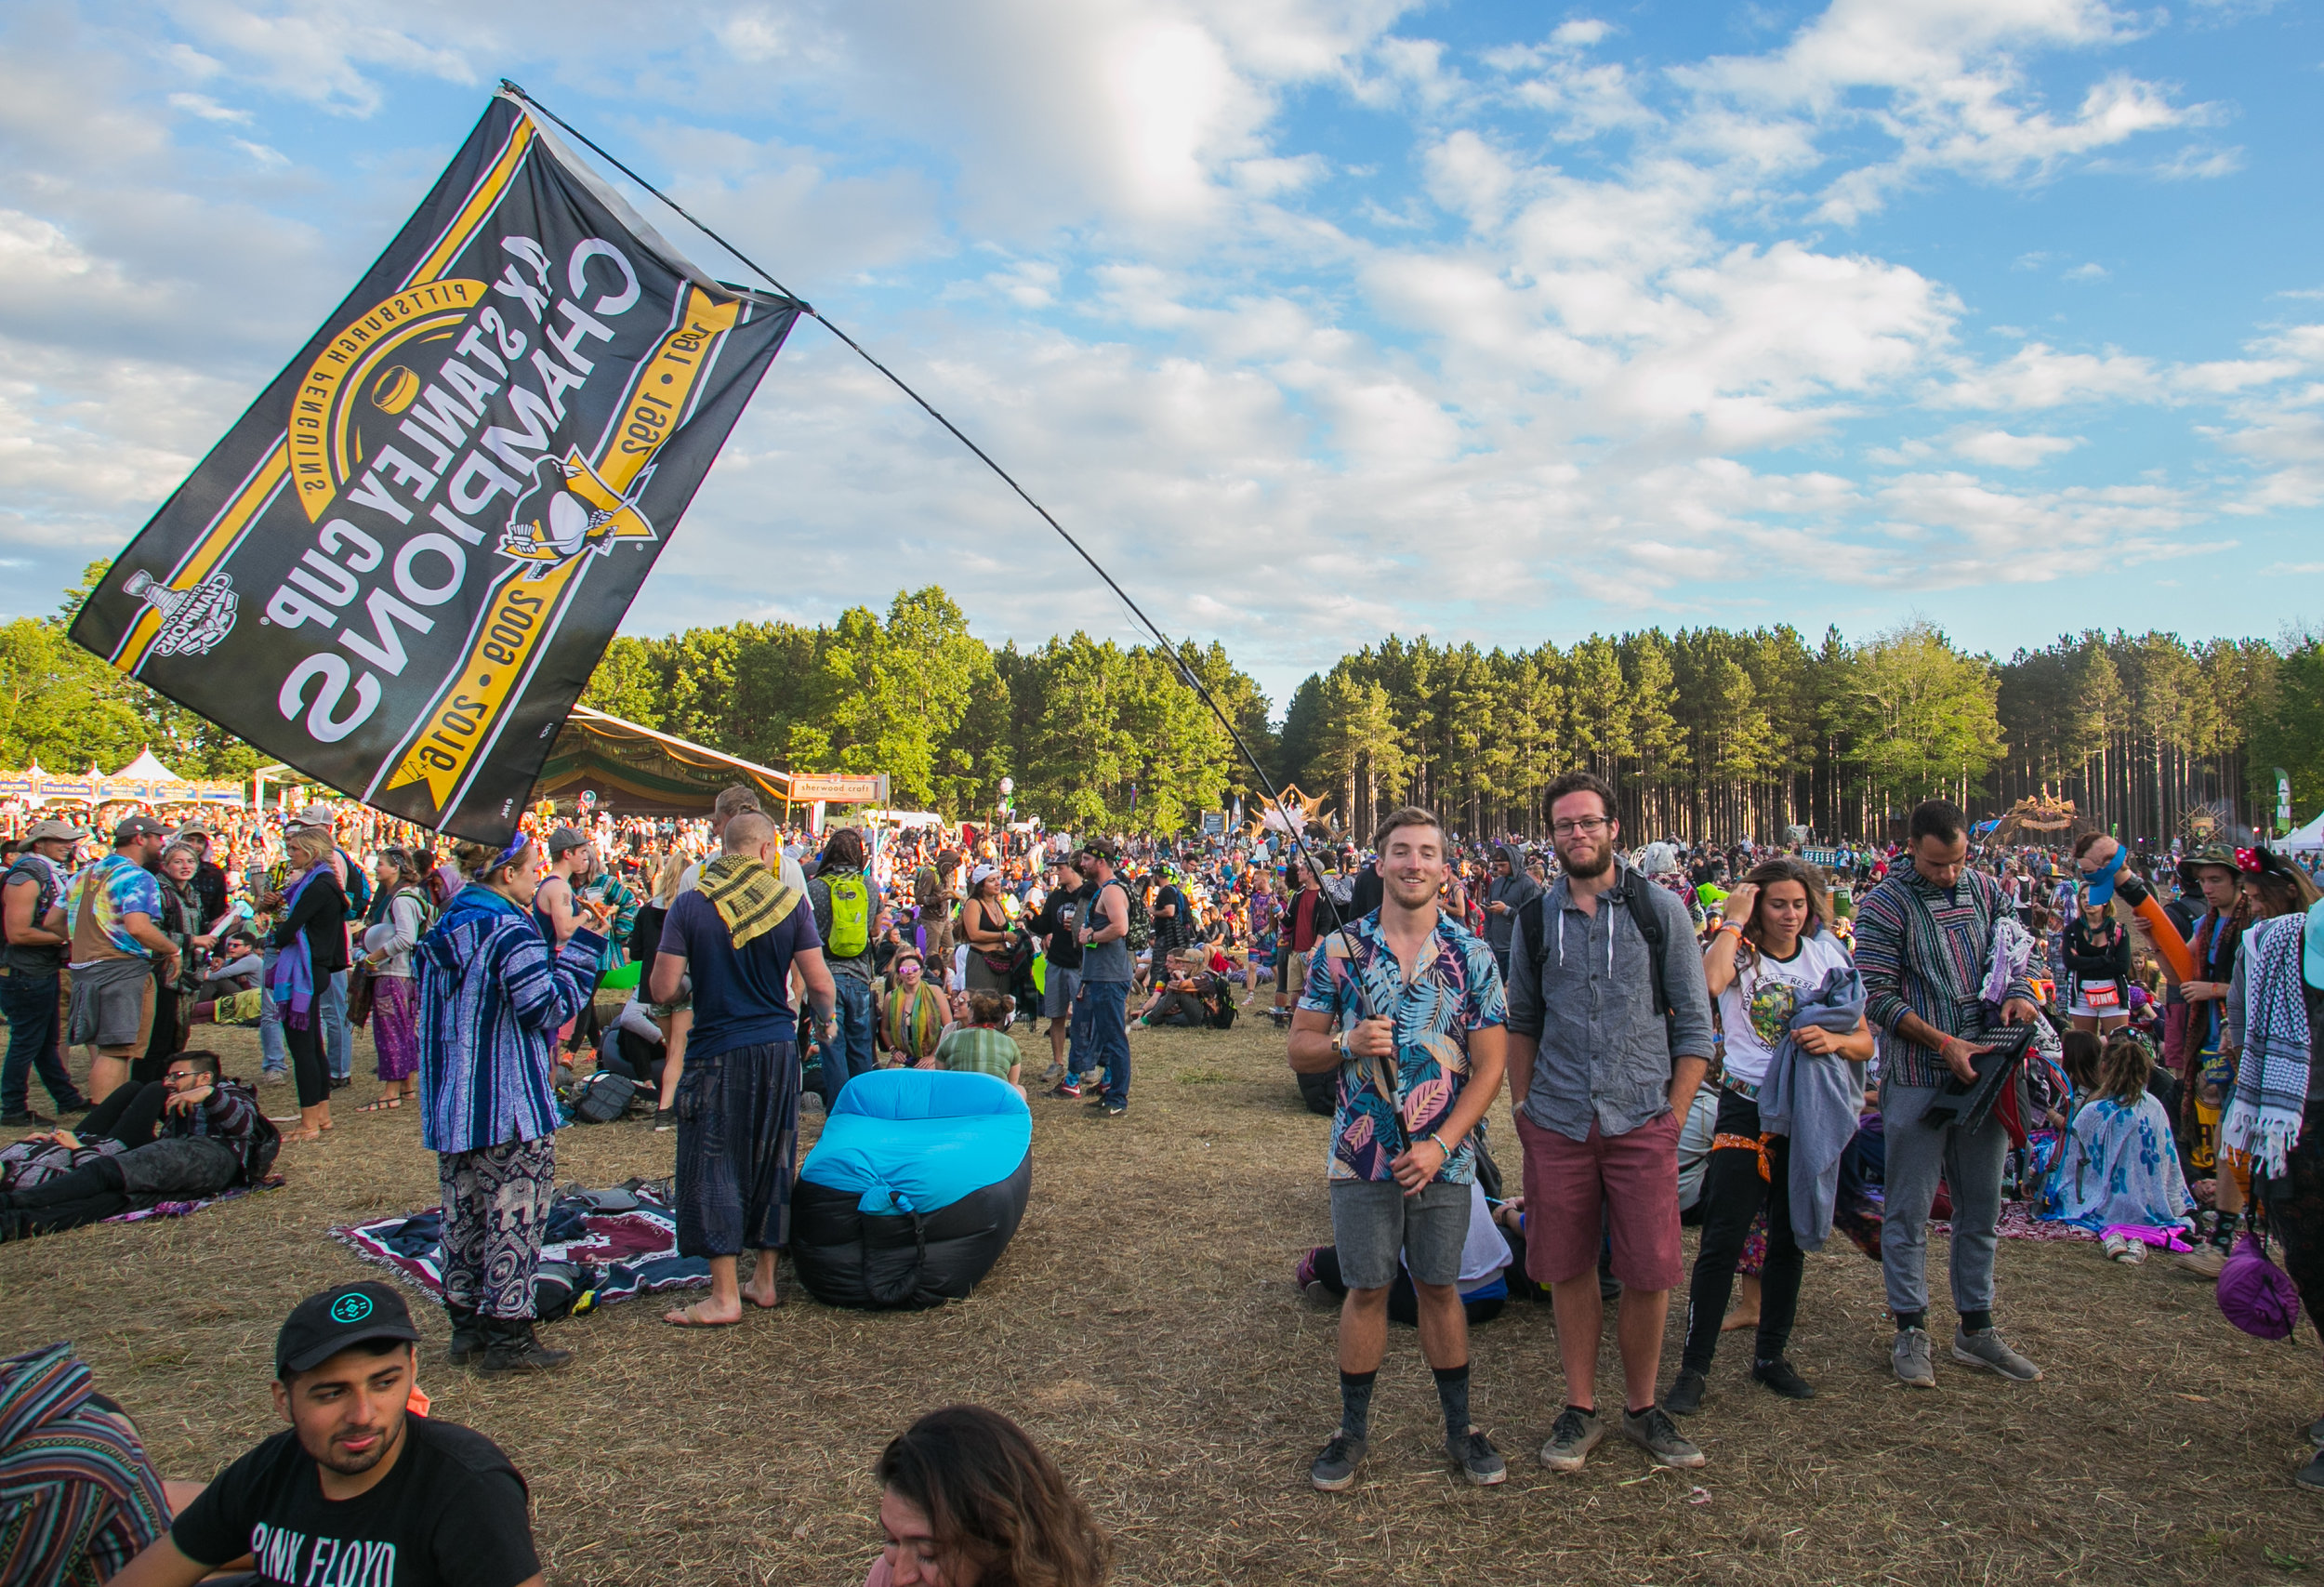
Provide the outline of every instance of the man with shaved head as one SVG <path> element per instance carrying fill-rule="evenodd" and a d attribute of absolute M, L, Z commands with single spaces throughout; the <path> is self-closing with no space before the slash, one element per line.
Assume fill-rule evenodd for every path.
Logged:
<path fill-rule="evenodd" d="M 709 1299 L 665 1314 L 674 1327 L 717 1327 L 739 1323 L 746 1300 L 763 1309 L 779 1304 L 777 1253 L 786 1243 L 801 1078 L 797 1024 L 790 1001 L 790 975 L 796 968 L 826 1044 L 836 1037 L 835 986 L 805 894 L 772 868 L 781 856 L 775 829 L 766 816 L 751 809 L 734 813 L 723 825 L 720 854 L 703 865 L 697 885 L 681 892 L 668 908 L 647 993 L 655 1003 L 674 1001 L 681 978 L 692 975 L 693 1020 L 676 1098 L 678 1235 L 680 1254 L 708 1258 L 713 1282 Z M 746 1246 L 758 1250 L 757 1264 L 746 1287 L 739 1281 L 738 1257 Z"/>

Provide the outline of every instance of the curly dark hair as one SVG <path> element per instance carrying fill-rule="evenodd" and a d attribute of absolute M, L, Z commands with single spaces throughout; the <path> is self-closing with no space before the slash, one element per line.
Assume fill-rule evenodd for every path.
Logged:
<path fill-rule="evenodd" d="M 1054 1465 L 1013 1422 L 990 1409 L 961 1404 L 928 1413 L 886 1447 L 874 1470 L 880 1485 L 921 1511 L 948 1566 L 970 1565 L 984 1587 L 1100 1587 L 1109 1574 L 1113 1546 L 1086 1505 Z"/>

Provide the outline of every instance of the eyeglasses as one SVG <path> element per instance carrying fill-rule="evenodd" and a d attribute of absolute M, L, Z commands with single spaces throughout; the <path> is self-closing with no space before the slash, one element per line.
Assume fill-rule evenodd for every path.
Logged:
<path fill-rule="evenodd" d="M 1552 824 L 1552 830 L 1555 837 L 1567 837 L 1578 835 L 1592 835 L 1610 827 L 1610 821 L 1604 816 L 1557 821 Z"/>

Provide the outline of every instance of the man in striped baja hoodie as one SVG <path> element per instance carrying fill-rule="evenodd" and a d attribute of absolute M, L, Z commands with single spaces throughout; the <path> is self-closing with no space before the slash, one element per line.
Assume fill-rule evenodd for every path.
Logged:
<path fill-rule="evenodd" d="M 1854 956 L 1868 993 L 1867 1018 L 1884 1035 L 1881 1105 L 1887 1157 L 1882 1250 L 1886 1290 L 1896 1330 L 1891 1359 L 1898 1378 L 1909 1387 L 1935 1386 L 1926 1322 L 1926 1225 L 1940 1174 L 1947 1179 L 1952 1202 L 1950 1287 L 1959 1319 L 1952 1359 L 2022 1382 L 2041 1378 L 2040 1369 L 2005 1344 L 1991 1321 L 2001 1175 L 2011 1142 L 2005 1124 L 1991 1116 L 1974 1131 L 1954 1121 L 1932 1130 L 1921 1119 L 1948 1079 L 1974 1080 L 1974 1058 L 1991 1012 L 1980 995 L 1992 959 L 1995 927 L 2013 906 L 1998 879 L 1968 866 L 1967 820 L 1956 805 L 1934 799 L 1915 807 L 1908 824 L 1908 864 L 1899 864 L 1858 902 Z M 2008 985 L 1999 1016 L 2009 1025 L 2039 1018 L 2030 987 L 2019 974 Z"/>
<path fill-rule="evenodd" d="M 559 1029 L 588 1002 L 604 941 L 592 927 L 601 918 L 587 900 L 554 926 L 561 940 L 547 941 L 531 908 L 545 863 L 541 846 L 520 832 L 507 848 L 464 842 L 456 858 L 470 880 L 413 952 L 417 998 L 423 1145 L 439 1154 L 442 1212 L 442 1260 L 444 1302 L 455 1329 L 449 1358 L 456 1364 L 475 1358 L 485 1375 L 562 1367 L 572 1353 L 545 1347 L 534 1336 L 534 1283 L 555 1181 L 554 1133 L 561 1121 L 550 1088 Z"/>

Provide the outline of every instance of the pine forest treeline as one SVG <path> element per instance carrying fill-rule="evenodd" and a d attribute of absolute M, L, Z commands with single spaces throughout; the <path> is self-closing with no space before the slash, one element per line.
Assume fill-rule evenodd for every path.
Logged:
<path fill-rule="evenodd" d="M 2168 837 L 2198 805 L 2265 821 L 2274 808 L 2274 766 L 2289 768 L 2303 816 L 2324 803 L 2324 654 L 2314 638 L 2190 643 L 2173 635 L 2088 632 L 2000 660 L 1963 652 L 1924 621 L 1850 642 L 1834 628 L 1813 644 L 1793 628 L 1647 630 L 1514 652 L 1389 637 L 1301 682 L 1271 732 L 1272 705 L 1216 644 L 1185 653 L 1274 776 L 1332 798 L 1339 817 L 1361 831 L 1399 802 L 1430 803 L 1468 833 L 1540 833 L 1539 791 L 1563 770 L 1586 765 L 1617 780 L 1631 834 L 1774 840 L 1791 825 L 1835 836 L 1873 836 L 1919 798 L 1941 792 L 1985 814 L 2044 789 L 2130 836 Z M 1013 777 L 1017 807 L 1068 830 L 1172 831 L 1255 790 L 1230 744 L 1160 653 L 1072 634 L 1031 650 L 984 645 L 942 589 L 899 594 L 884 616 L 859 607 L 826 628 L 752 623 L 614 643 L 584 699 L 601 708 L 751 758 L 802 770 L 889 772 L 897 800 L 964 819 L 993 813 L 1002 775 Z"/>
<path fill-rule="evenodd" d="M 1511 652 L 1391 636 L 1301 683 L 1279 712 L 1217 643 L 1184 654 L 1274 777 L 1331 797 L 1338 818 L 1360 832 L 1397 802 L 1428 802 L 1469 834 L 1540 833 L 1539 791 L 1562 770 L 1587 765 L 1616 778 L 1631 835 L 1776 839 L 1794 824 L 1830 836 L 1880 836 L 1891 813 L 1940 791 L 1985 815 L 2045 788 L 2128 836 L 2169 837 L 2199 805 L 2258 826 L 2274 814 L 2276 767 L 2291 774 L 2296 820 L 2324 809 L 2324 644 L 2311 632 L 2270 641 L 2087 631 L 2001 660 L 1964 652 L 1921 622 L 1853 641 L 1831 629 L 1813 642 L 1793 628 L 1655 630 Z M 898 593 L 884 614 L 856 607 L 825 627 L 747 622 L 613 643 L 583 695 L 588 705 L 758 760 L 801 771 L 886 771 L 900 804 L 991 819 L 1002 776 L 1014 778 L 1016 806 L 1066 830 L 1174 831 L 1239 798 L 1252 807 L 1255 780 L 1166 655 L 1076 633 L 1030 648 L 987 645 L 941 588 Z M 63 624 L 106 567 L 95 563 L 53 616 L 0 624 L 0 763 L 70 772 L 123 765 L 144 746 L 189 775 L 245 774 L 265 758 L 66 641 Z"/>

